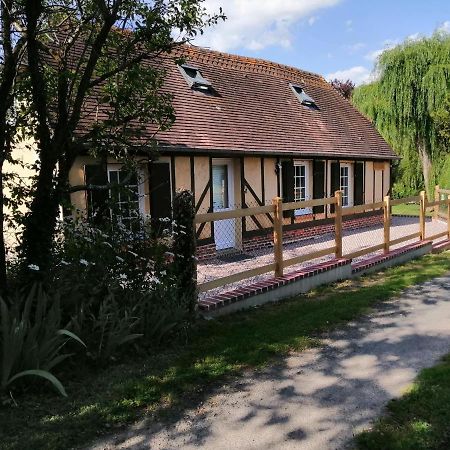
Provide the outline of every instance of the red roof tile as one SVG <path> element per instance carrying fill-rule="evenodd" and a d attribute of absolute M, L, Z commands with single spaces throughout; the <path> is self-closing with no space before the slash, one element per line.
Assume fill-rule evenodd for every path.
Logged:
<path fill-rule="evenodd" d="M 174 93 L 175 124 L 169 131 L 159 133 L 157 138 L 162 146 L 209 151 L 224 151 L 289 154 L 304 156 L 314 155 L 387 159 L 397 158 L 394 153 L 368 120 L 319 75 L 267 61 L 227 54 L 191 46 L 183 48 L 187 63 L 200 69 L 203 76 L 209 80 L 219 95 L 215 97 L 190 89 L 177 67 L 168 67 L 167 89 Z M 319 109 L 315 110 L 302 105 L 289 87 L 289 83 L 299 84 L 315 101 Z"/>
<path fill-rule="evenodd" d="M 235 153 L 279 154 L 305 156 L 343 157 L 377 159 L 395 159 L 396 155 L 367 119 L 363 116 L 328 83 L 321 76 L 291 67 L 263 60 L 227 54 L 191 46 L 183 46 L 174 53 L 182 53 L 189 64 L 200 69 L 203 76 L 211 82 L 218 95 L 213 96 L 191 89 L 171 58 L 163 58 L 159 63 L 167 68 L 166 90 L 174 94 L 175 123 L 169 131 L 159 132 L 156 137 L 162 150 L 204 152 L 209 154 Z M 98 108 L 94 98 L 85 103 L 85 115 L 80 124 L 80 128 L 90 128 L 92 115 L 99 118 L 106 117 Z M 319 109 L 314 110 L 301 104 L 290 87 L 289 83 L 299 84 L 315 101 Z M 149 135 L 155 133 L 154 125 L 150 124 L 145 128 Z"/>

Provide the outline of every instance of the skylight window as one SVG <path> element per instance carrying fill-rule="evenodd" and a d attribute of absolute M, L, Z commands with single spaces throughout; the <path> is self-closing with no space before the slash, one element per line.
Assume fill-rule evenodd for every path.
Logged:
<path fill-rule="evenodd" d="M 187 82 L 190 88 L 201 91 L 205 93 L 214 94 L 214 90 L 211 83 L 205 78 L 203 76 L 198 68 L 185 64 L 180 66 L 179 67 L 181 72 L 183 76 Z"/>
<path fill-rule="evenodd" d="M 299 100 L 302 105 L 313 108 L 317 108 L 317 106 L 315 100 L 307 94 L 301 86 L 290 84 L 290 86 L 296 96 Z"/>

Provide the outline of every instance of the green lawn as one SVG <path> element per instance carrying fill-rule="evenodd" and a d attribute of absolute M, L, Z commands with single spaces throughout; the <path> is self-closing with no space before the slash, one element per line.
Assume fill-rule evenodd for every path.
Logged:
<path fill-rule="evenodd" d="M 400 399 L 391 401 L 388 405 L 388 415 L 379 420 L 372 431 L 363 433 L 357 437 L 358 449 L 363 450 L 439 450 L 450 449 L 450 354 L 437 366 L 423 370 L 420 374 L 411 390 Z"/>
<path fill-rule="evenodd" d="M 16 399 L 17 406 L 0 405 L 0 447 L 6 449 L 65 449 L 83 444 L 102 434 L 144 415 L 169 414 L 186 406 L 194 406 L 208 391 L 209 386 L 241 373 L 245 368 L 260 367 L 270 362 L 274 357 L 320 345 L 319 333 L 356 318 L 377 302 L 391 298 L 407 287 L 450 271 L 450 254 L 429 255 L 411 263 L 372 276 L 327 287 L 279 304 L 200 323 L 188 344 L 167 350 L 157 356 L 135 356 L 128 361 L 88 373 L 75 366 L 70 368 L 72 381 L 65 382 L 69 400 L 57 397 L 52 390 Z"/>
<path fill-rule="evenodd" d="M 394 215 L 419 216 L 419 204 L 399 204 L 401 205 L 396 205 L 392 206 L 392 214 Z M 432 212 L 433 211 L 429 210 L 426 213 L 427 218 L 432 216 Z"/>

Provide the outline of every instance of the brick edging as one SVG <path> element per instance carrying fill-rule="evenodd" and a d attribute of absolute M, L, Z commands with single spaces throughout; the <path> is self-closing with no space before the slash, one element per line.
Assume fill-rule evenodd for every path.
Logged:
<path fill-rule="evenodd" d="M 221 293 L 216 294 L 198 301 L 198 306 L 200 311 L 205 312 L 212 312 L 224 307 L 235 303 L 256 295 L 264 293 L 285 285 L 304 279 L 347 265 L 351 265 L 353 275 L 386 262 L 406 253 L 423 248 L 433 243 L 430 241 L 423 241 L 415 243 L 390 251 L 388 254 L 376 255 L 368 259 L 352 264 L 352 260 L 347 258 L 335 259 L 327 261 L 297 270 L 281 277 L 271 278 Z M 437 244 L 445 244 L 450 245 L 450 239 Z"/>
<path fill-rule="evenodd" d="M 273 278 L 242 287 L 199 300 L 198 304 L 201 311 L 212 311 L 223 307 L 230 304 L 235 303 L 249 297 L 270 291 L 284 285 L 295 282 L 301 279 L 309 278 L 321 273 L 343 266 L 351 264 L 351 260 L 343 258 L 341 259 L 335 259 L 318 264 L 295 271 L 281 277 Z"/>
<path fill-rule="evenodd" d="M 391 251 L 387 254 L 377 255 L 359 262 L 352 264 L 352 273 L 354 274 L 380 264 L 386 261 L 391 260 L 398 256 L 406 253 L 410 251 L 422 248 L 430 244 L 430 241 L 423 241 L 418 243 L 414 243 Z"/>

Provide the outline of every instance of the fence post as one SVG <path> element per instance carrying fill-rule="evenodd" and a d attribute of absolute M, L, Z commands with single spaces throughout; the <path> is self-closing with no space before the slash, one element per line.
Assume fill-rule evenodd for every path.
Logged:
<path fill-rule="evenodd" d="M 342 191 L 339 190 L 335 192 L 336 203 L 335 208 L 335 245 L 336 249 L 335 252 L 335 256 L 337 259 L 342 258 Z"/>
<path fill-rule="evenodd" d="M 435 186 L 434 195 L 434 201 L 440 201 L 440 186 L 438 185 Z M 433 210 L 433 218 L 435 221 L 438 220 L 439 216 L 439 205 L 436 205 Z"/>
<path fill-rule="evenodd" d="M 448 235 L 448 239 L 450 239 L 450 195 L 448 195 L 447 198 L 447 221 Z"/>
<path fill-rule="evenodd" d="M 274 258 L 276 267 L 275 270 L 275 276 L 279 277 L 283 276 L 283 205 L 281 197 L 275 197 L 272 202 L 275 207 L 274 216 L 274 230 L 273 234 L 274 250 Z"/>
<path fill-rule="evenodd" d="M 390 248 L 390 238 L 391 216 L 391 200 L 389 195 L 384 197 L 384 253 L 388 253 Z"/>
<path fill-rule="evenodd" d="M 425 206 L 426 202 L 426 198 L 425 191 L 421 191 L 420 194 L 420 200 L 419 221 L 420 239 L 422 242 L 425 238 L 425 214 L 426 210 Z"/>

